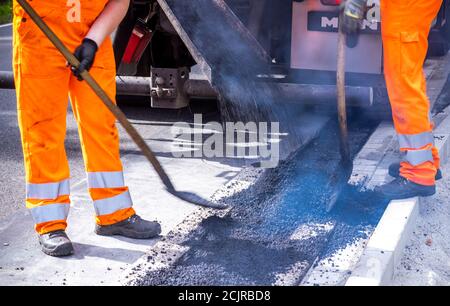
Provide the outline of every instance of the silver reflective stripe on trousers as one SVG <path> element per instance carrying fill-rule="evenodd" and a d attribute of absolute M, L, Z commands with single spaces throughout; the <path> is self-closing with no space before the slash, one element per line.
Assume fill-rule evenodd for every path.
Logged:
<path fill-rule="evenodd" d="M 131 197 L 128 190 L 116 196 L 109 198 L 94 201 L 94 205 L 97 216 L 108 215 L 113 213 L 119 210 L 128 208 L 132 207 L 132 202 Z"/>
<path fill-rule="evenodd" d="M 123 172 L 118 170 L 117 172 L 88 172 L 87 177 L 88 175 L 88 184 L 89 188 L 117 188 L 125 186 Z"/>
<path fill-rule="evenodd" d="M 400 148 L 409 149 L 419 149 L 434 143 L 434 138 L 432 132 L 426 132 L 418 134 L 410 135 L 398 134 L 398 137 Z"/>
<path fill-rule="evenodd" d="M 70 209 L 70 204 L 58 203 L 56 204 L 52 204 L 35 207 L 31 209 L 31 213 L 36 224 L 38 224 L 53 221 L 62 220 L 66 220 Z"/>
<path fill-rule="evenodd" d="M 60 196 L 65 195 L 70 195 L 70 186 L 69 179 L 67 179 L 62 181 L 53 183 L 46 183 L 40 184 L 26 183 L 26 195 L 27 199 L 55 199 Z"/>
<path fill-rule="evenodd" d="M 406 152 L 406 158 L 405 158 L 407 162 L 414 166 L 416 166 L 425 162 L 429 161 L 433 162 L 434 160 L 432 155 L 432 151 L 433 150 L 430 149 L 426 150 L 410 150 Z"/>

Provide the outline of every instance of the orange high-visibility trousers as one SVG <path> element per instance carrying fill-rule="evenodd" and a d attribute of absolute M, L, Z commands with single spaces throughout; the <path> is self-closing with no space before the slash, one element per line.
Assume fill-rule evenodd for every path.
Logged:
<path fill-rule="evenodd" d="M 392 110 L 394 123 L 398 136 L 401 151 L 405 152 L 405 159 L 401 164 L 400 174 L 411 181 L 423 185 L 435 185 L 435 173 L 439 167 L 439 155 L 435 146 L 432 132 L 433 128 L 430 116 L 430 105 L 426 92 L 426 81 L 424 76 L 423 67 L 428 47 L 428 37 L 432 23 L 440 8 L 443 0 L 417 0 L 413 1 L 397 0 L 381 0 L 382 35 L 384 51 L 384 63 L 385 77 Z"/>
<path fill-rule="evenodd" d="M 74 115 L 77 121 L 87 176 L 89 191 L 95 207 L 97 224 L 107 225 L 122 221 L 134 214 L 129 189 L 125 186 L 119 152 L 119 139 L 114 117 L 90 88 L 85 83 L 77 80 L 66 65 L 66 60 L 43 34 L 18 4 L 14 0 L 13 41 L 13 67 L 16 87 L 18 118 L 22 141 L 26 175 L 26 206 L 30 209 L 36 225 L 35 229 L 40 234 L 65 229 L 70 205 L 69 168 L 64 145 L 66 129 L 66 115 L 69 97 Z M 87 33 L 92 24 L 102 11 L 108 0 L 90 0 L 73 1 L 57 0 L 35 0 L 30 3 L 44 20 L 66 45 L 71 50 L 75 50 Z M 115 98 L 115 63 L 111 39 L 106 39 L 97 52 L 96 59 L 90 72 L 111 97 Z"/>

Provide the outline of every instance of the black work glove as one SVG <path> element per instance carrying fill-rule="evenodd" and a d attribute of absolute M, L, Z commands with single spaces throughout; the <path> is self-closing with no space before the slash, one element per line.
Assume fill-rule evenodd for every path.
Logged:
<path fill-rule="evenodd" d="M 341 13 L 340 15 L 341 29 L 343 33 L 351 35 L 354 34 L 358 34 L 360 30 L 363 19 L 364 20 L 367 9 L 367 0 L 345 0 L 341 5 Z"/>
<path fill-rule="evenodd" d="M 71 69 L 73 73 L 78 79 L 80 81 L 82 81 L 81 73 L 86 70 L 89 71 L 92 66 L 94 62 L 96 53 L 98 49 L 96 42 L 88 38 L 84 38 L 81 45 L 76 48 L 74 55 L 80 62 L 78 69 L 72 66 Z"/>

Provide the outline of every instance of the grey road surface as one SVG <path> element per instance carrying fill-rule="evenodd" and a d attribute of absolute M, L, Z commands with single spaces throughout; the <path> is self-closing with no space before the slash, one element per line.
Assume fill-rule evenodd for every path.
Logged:
<path fill-rule="evenodd" d="M 0 90 L 0 137 L 2 144 L 0 148 L 0 158 L 1 162 L 0 173 L 0 200 L 1 206 L 0 213 L 0 217 L 6 216 L 23 206 L 24 189 L 23 178 L 24 174 L 23 169 L 21 148 L 20 139 L 16 116 L 16 111 L 15 92 L 12 90 Z M 0 28 L 0 70 L 11 71 L 12 67 L 11 61 L 12 37 L 11 26 L 4 26 Z"/>

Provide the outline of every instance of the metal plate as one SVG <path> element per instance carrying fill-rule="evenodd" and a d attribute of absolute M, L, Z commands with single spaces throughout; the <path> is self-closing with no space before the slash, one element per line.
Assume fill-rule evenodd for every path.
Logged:
<path fill-rule="evenodd" d="M 305 0 L 307 1 L 293 3 L 292 41 L 291 48 L 291 68 L 296 69 L 302 69 L 322 71 L 336 71 L 337 34 L 335 28 L 338 26 L 337 19 L 326 20 L 321 19 L 325 26 L 320 25 L 321 31 L 315 29 L 319 27 L 314 19 L 319 18 L 318 15 L 314 16 L 312 21 L 308 20 L 312 13 L 321 11 L 321 15 L 329 14 L 334 17 L 337 12 L 337 8 L 333 6 L 324 6 L 317 0 Z M 346 70 L 349 72 L 359 73 L 382 74 L 382 46 L 381 35 L 374 34 L 372 35 L 360 35 L 357 47 L 347 49 L 347 63 Z M 379 28 L 379 23 L 372 24 L 366 21 L 366 29 L 370 26 L 374 28 Z M 379 15 L 379 7 L 375 6 L 371 11 L 376 11 L 375 15 Z"/>
<path fill-rule="evenodd" d="M 336 11 L 309 11 L 308 14 L 307 30 L 310 31 L 331 32 L 338 33 L 339 17 L 339 13 Z M 361 30 L 361 34 L 381 34 L 381 28 L 378 23 L 374 23 L 364 22 Z"/>

